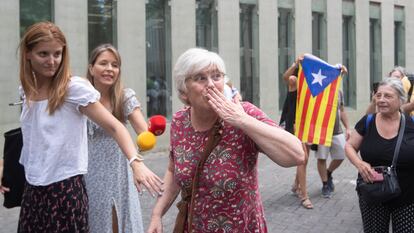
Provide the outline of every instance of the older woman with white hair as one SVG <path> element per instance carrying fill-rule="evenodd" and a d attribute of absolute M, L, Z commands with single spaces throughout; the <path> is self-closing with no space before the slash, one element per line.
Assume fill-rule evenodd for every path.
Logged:
<path fill-rule="evenodd" d="M 153 211 L 151 221 L 148 232 L 162 232 L 161 218 L 181 190 L 183 200 L 178 205 L 180 212 L 177 218 L 174 232 L 267 232 L 263 209 L 258 187 L 257 167 L 258 153 L 262 152 L 275 162 L 284 167 L 294 166 L 303 163 L 304 153 L 300 141 L 294 136 L 280 128 L 258 108 L 247 102 L 241 102 L 237 99 L 229 100 L 223 95 L 225 73 L 226 73 L 224 62 L 216 53 L 197 48 L 193 48 L 188 50 L 179 57 L 175 66 L 173 75 L 179 98 L 187 106 L 175 113 L 171 123 L 170 160 L 164 179 L 165 190 L 163 195 L 159 197 Z"/>
<path fill-rule="evenodd" d="M 377 113 L 371 115 L 372 118 L 367 115 L 360 119 L 346 144 L 345 148 L 347 156 L 354 166 L 358 169 L 359 175 L 366 182 L 370 183 L 379 180 L 381 176 L 372 168 L 375 166 L 391 166 L 392 161 L 402 118 L 401 107 L 406 101 L 407 97 L 400 80 L 393 78 L 387 78 L 379 83 L 378 89 L 374 96 L 377 109 Z M 378 203 L 371 203 L 365 199 L 358 193 L 360 209 L 365 233 L 389 232 L 390 219 L 391 219 L 393 232 L 414 232 L 414 184 L 412 180 L 414 176 L 414 126 L 413 119 L 409 116 L 405 114 L 405 128 L 397 162 L 396 170 L 401 191 L 401 195 L 389 201 Z M 361 157 L 358 156 L 358 150 Z"/>

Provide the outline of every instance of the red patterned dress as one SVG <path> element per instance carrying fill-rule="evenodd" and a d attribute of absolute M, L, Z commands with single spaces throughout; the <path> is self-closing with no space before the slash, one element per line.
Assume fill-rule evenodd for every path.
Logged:
<path fill-rule="evenodd" d="M 222 139 L 207 159 L 200 177 L 199 186 L 195 195 L 193 225 L 194 232 L 267 232 L 262 203 L 258 188 L 257 164 L 259 151 L 257 145 L 241 130 L 224 123 Z M 171 125 L 171 147 L 170 156 L 174 163 L 174 179 L 180 187 L 189 187 L 196 168 L 207 139 L 208 132 L 199 132 L 194 130 L 190 122 L 190 108 L 187 107 L 174 115 Z M 265 123 L 276 127 L 276 124 L 259 109 L 250 103 L 243 102 L 242 105 L 246 113 Z"/>

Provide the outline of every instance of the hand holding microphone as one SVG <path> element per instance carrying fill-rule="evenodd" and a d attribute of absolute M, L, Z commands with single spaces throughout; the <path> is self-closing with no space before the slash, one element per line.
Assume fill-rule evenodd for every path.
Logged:
<path fill-rule="evenodd" d="M 163 134 L 165 130 L 166 126 L 166 119 L 164 116 L 160 115 L 155 115 L 151 117 L 150 116 L 148 123 L 148 131 L 143 132 L 138 135 L 136 141 L 137 144 L 140 151 L 140 152 L 145 151 L 151 150 L 155 145 L 156 143 L 156 136 L 159 136 Z"/>

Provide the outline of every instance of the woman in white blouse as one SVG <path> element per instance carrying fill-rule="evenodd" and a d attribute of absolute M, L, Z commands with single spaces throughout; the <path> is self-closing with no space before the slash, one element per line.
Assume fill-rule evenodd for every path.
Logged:
<path fill-rule="evenodd" d="M 144 165 L 126 128 L 109 113 L 99 102 L 100 95 L 86 79 L 71 76 L 69 68 L 69 60 L 67 43 L 64 35 L 57 26 L 49 22 L 39 22 L 28 28 L 20 43 L 20 80 L 22 85 L 24 101 L 21 121 L 23 136 L 23 147 L 20 162 L 25 168 L 27 182 L 24 191 L 19 222 L 19 232 L 88 232 L 88 202 L 83 175 L 87 172 L 88 156 L 86 123 L 87 117 L 97 123 L 116 140 L 126 157 L 130 162 L 134 175 L 134 182 L 138 189 L 143 184 L 147 188 L 161 193 L 162 181 Z"/>

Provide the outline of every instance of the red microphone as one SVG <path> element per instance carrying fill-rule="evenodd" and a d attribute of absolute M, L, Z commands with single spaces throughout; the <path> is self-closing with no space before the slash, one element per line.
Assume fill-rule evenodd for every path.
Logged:
<path fill-rule="evenodd" d="M 151 117 L 150 116 L 148 123 L 148 131 L 152 132 L 154 135 L 159 136 L 164 133 L 166 126 L 166 119 L 164 116 L 160 115 L 155 115 Z"/>

